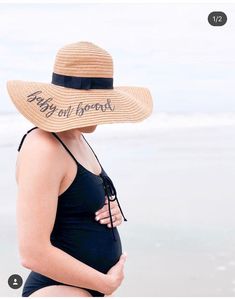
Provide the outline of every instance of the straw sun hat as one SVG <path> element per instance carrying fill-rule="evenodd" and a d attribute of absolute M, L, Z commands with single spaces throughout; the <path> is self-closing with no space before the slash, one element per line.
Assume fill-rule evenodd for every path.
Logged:
<path fill-rule="evenodd" d="M 66 45 L 59 50 L 56 56 L 51 83 L 32 82 L 17 80 L 11 80 L 7 82 L 8 93 L 19 112 L 36 126 L 46 131 L 57 132 L 94 125 L 104 124 L 142 121 L 152 113 L 153 107 L 152 97 L 149 90 L 145 87 L 127 86 L 113 87 L 113 61 L 111 55 L 105 50 L 91 42 L 83 41 Z"/>

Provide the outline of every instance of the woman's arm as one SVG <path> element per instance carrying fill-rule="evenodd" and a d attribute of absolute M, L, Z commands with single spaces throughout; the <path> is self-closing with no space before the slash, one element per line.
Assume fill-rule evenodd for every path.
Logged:
<path fill-rule="evenodd" d="M 74 258 L 65 252 L 52 245 L 50 241 L 50 235 L 54 224 L 56 213 L 59 190 L 59 187 L 64 175 L 61 165 L 64 163 L 56 141 L 44 131 L 30 133 L 25 140 L 20 152 L 20 165 L 17 165 L 17 173 L 16 177 L 18 186 L 17 207 L 17 230 L 20 258 L 23 266 L 37 272 L 50 278 L 66 284 L 93 289 L 106 294 L 109 293 L 109 286 L 107 282 L 107 275 L 100 272 Z"/>

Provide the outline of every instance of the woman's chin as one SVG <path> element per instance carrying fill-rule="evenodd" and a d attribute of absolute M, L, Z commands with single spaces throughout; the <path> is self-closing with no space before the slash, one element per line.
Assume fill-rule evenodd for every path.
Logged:
<path fill-rule="evenodd" d="M 83 133 L 91 133 L 95 131 L 97 126 L 98 125 L 93 125 L 95 126 L 91 126 L 79 128 L 79 132 L 80 131 Z"/>

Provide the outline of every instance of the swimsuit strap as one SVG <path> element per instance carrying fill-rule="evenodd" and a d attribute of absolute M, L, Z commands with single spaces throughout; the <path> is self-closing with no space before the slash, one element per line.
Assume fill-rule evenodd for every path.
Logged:
<path fill-rule="evenodd" d="M 51 132 L 59 141 L 63 146 L 69 154 L 74 160 L 76 163 L 76 164 L 80 165 L 80 164 L 72 153 L 64 143 L 58 136 L 56 133 L 52 132 Z"/>
<path fill-rule="evenodd" d="M 31 128 L 31 129 L 27 131 L 28 132 L 24 134 L 22 138 L 18 148 L 17 151 L 21 151 L 20 150 L 25 138 L 29 132 L 39 127 L 35 127 Z"/>
<path fill-rule="evenodd" d="M 95 156 L 101 168 L 101 171 L 103 169 L 101 164 L 97 156 L 92 148 L 82 133 L 82 136 L 83 138 L 90 148 Z"/>
<path fill-rule="evenodd" d="M 52 133 L 61 143 L 71 156 L 75 161 L 78 164 L 82 166 L 77 160 L 68 148 L 60 138 L 53 132 Z M 94 154 L 101 168 L 101 170 L 103 169 L 101 164 L 99 160 L 94 151 L 90 145 L 87 141 L 83 134 L 82 135 L 82 136 L 85 141 L 88 145 Z"/>
<path fill-rule="evenodd" d="M 117 241 L 116 237 L 115 237 L 113 224 L 111 210 L 110 202 L 116 200 L 118 204 L 119 208 L 124 219 L 124 221 L 127 221 L 126 217 L 125 217 L 120 205 L 119 201 L 117 197 L 117 193 L 112 181 L 107 175 L 103 175 L 101 172 L 100 177 L 102 178 L 102 182 L 104 187 L 105 196 L 106 195 L 108 199 L 109 216 L 110 218 L 112 231 L 113 237 L 114 240 Z M 53 132 L 52 133 L 61 143 L 68 152 L 70 154 L 77 164 L 81 165 L 76 159 L 69 149 L 68 148 L 58 136 Z M 88 145 L 94 154 L 101 167 L 102 171 L 103 169 L 101 163 L 100 164 L 99 160 L 94 151 L 87 141 L 83 134 L 82 135 L 82 136 L 85 141 Z M 112 196 L 114 196 L 114 199 L 112 199 Z"/>
<path fill-rule="evenodd" d="M 121 206 L 117 197 L 117 193 L 113 183 L 109 176 L 105 175 L 101 173 L 100 177 L 102 178 L 105 194 L 107 196 L 108 200 L 109 215 L 111 223 L 111 225 L 113 237 L 114 240 L 117 241 L 116 237 L 115 237 L 113 224 L 111 210 L 110 202 L 116 200 L 121 213 L 124 219 L 124 221 L 127 221 L 126 217 L 125 217 L 123 212 L 121 208 Z M 101 167 L 101 169 L 103 169 L 101 163 L 100 163 L 98 158 L 92 148 L 87 141 L 83 135 L 82 133 L 82 135 L 84 139 L 87 143 L 91 149 L 98 161 Z M 113 200 L 112 197 L 112 196 L 114 196 Z"/>

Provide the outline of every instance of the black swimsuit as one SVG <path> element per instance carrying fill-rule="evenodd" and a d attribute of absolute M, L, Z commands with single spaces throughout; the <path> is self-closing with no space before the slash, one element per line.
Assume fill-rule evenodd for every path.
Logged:
<path fill-rule="evenodd" d="M 101 272 L 106 274 L 111 267 L 117 263 L 122 253 L 122 247 L 120 238 L 117 227 L 113 227 L 110 206 L 110 201 L 117 200 L 120 209 L 125 221 L 127 221 L 122 211 L 116 195 L 116 190 L 111 180 L 102 167 L 96 155 L 88 143 L 83 135 L 82 135 L 94 154 L 101 167 L 102 172 L 98 175 L 91 172 L 79 163 L 67 147 L 53 131 L 52 133 L 60 142 L 68 152 L 77 164 L 77 173 L 72 183 L 63 193 L 58 196 L 58 203 L 55 222 L 50 240 L 52 244 L 82 262 Z M 31 271 L 24 284 L 22 294 L 23 297 L 27 297 L 35 291 L 41 288 L 51 285 L 67 285 L 33 271 Z M 105 203 L 105 195 L 107 195 L 111 225 L 111 230 L 104 224 L 99 223 L 95 218 L 95 212 L 103 207 Z M 82 288 L 90 292 L 92 296 L 102 297 L 104 294 L 94 290 Z M 38 127 L 34 127 L 24 135 L 18 148 L 18 152 L 22 145 L 24 139 L 29 132 Z"/>

